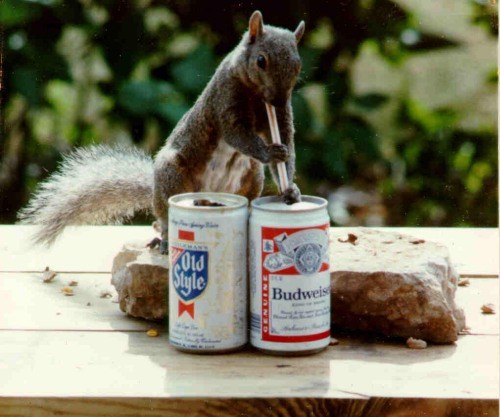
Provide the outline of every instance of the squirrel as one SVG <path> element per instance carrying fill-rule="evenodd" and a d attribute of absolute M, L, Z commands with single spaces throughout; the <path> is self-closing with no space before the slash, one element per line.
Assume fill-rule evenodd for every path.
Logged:
<path fill-rule="evenodd" d="M 301 200 L 300 191 L 293 182 L 295 171 L 294 133 L 291 94 L 301 70 L 301 62 L 297 46 L 304 33 L 305 25 L 302 20 L 294 31 L 263 24 L 262 14 L 256 10 L 249 19 L 249 26 L 236 48 L 225 57 L 192 108 L 182 117 L 155 158 L 133 148 L 98 145 L 79 149 L 64 158 L 58 171 L 42 183 L 28 205 L 19 212 L 21 223 L 41 225 L 34 237 L 35 243 L 51 245 L 67 225 L 118 223 L 132 217 L 136 211 L 153 212 L 161 228 L 161 253 L 167 252 L 168 198 L 179 193 L 203 191 L 235 193 L 251 200 L 261 195 L 264 181 L 264 164 L 268 164 L 275 183 L 279 185 L 276 164 L 285 160 L 290 187 L 281 194 L 288 205 Z M 282 144 L 272 144 L 264 102 L 275 105 Z"/>

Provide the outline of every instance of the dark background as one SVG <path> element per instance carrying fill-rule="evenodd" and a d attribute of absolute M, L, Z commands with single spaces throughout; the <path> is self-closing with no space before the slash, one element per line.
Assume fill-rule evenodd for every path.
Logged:
<path fill-rule="evenodd" d="M 25 204 L 38 183 L 55 170 L 62 154 L 76 147 L 99 143 L 131 143 L 155 154 L 184 112 L 192 105 L 223 56 L 235 46 L 245 29 L 252 10 L 261 9 L 266 23 L 294 29 L 300 20 L 306 20 L 306 34 L 299 49 L 303 60 L 302 78 L 293 96 L 296 125 L 297 181 L 303 192 L 327 197 L 333 222 L 342 225 L 455 226 L 496 226 L 498 222 L 497 71 L 497 6 L 494 0 L 411 0 L 259 1 L 111 1 L 3 0 L 0 4 L 2 47 L 0 154 L 0 223 L 15 223 L 17 210 Z M 268 182 L 265 193 L 275 193 L 274 184 Z"/>

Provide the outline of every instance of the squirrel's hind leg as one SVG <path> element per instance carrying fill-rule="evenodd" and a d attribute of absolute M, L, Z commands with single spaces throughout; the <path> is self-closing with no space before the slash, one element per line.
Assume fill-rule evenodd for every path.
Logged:
<path fill-rule="evenodd" d="M 187 170 L 182 169 L 178 163 L 176 155 L 172 152 L 164 157 L 157 158 L 155 165 L 153 195 L 153 207 L 154 213 L 160 224 L 161 234 L 160 253 L 164 254 L 168 254 L 168 200 L 171 196 L 182 193 L 190 192 L 194 191 L 194 182 Z"/>

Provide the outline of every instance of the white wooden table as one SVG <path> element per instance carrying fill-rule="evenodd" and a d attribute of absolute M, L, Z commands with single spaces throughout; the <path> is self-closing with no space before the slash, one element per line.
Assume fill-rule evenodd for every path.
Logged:
<path fill-rule="evenodd" d="M 340 344 L 314 356 L 303 358 L 284 358 L 264 356 L 250 349 L 240 353 L 220 356 L 183 355 L 169 346 L 164 326 L 126 317 L 115 302 L 115 292 L 110 283 L 110 270 L 113 257 L 125 241 L 153 237 L 150 227 L 82 227 L 69 230 L 51 250 L 29 248 L 28 237 L 32 229 L 26 226 L 0 226 L 0 416 L 47 416 L 60 415 L 83 416 L 325 416 L 472 416 L 497 416 L 499 392 L 499 315 L 482 315 L 479 307 L 486 303 L 493 303 L 499 308 L 499 288 L 498 284 L 499 248 L 497 229 L 391 229 L 447 244 L 461 275 L 470 278 L 471 286 L 458 288 L 457 301 L 464 307 L 471 334 L 460 337 L 455 345 L 431 346 L 424 350 L 409 350 L 400 342 L 351 335 L 339 335 Z M 60 273 L 52 283 L 42 284 L 41 273 L 46 265 Z M 64 296 L 59 290 L 73 280 L 78 282 L 72 297 Z M 160 337 L 148 337 L 146 331 L 153 327 L 160 331 Z M 113 298 L 100 298 L 101 291 L 110 291 Z"/>

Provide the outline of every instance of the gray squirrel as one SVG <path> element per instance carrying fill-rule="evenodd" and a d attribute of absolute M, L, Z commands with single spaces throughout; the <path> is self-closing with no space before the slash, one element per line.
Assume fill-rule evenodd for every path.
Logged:
<path fill-rule="evenodd" d="M 181 119 L 154 160 L 137 149 L 121 147 L 94 146 L 77 150 L 64 159 L 59 170 L 41 185 L 29 204 L 18 213 L 21 223 L 41 225 L 34 238 L 36 243 L 51 245 L 67 225 L 120 223 L 138 211 L 152 211 L 159 222 L 162 234 L 162 252 L 166 252 L 168 201 L 170 196 L 180 193 L 202 191 L 237 193 L 251 200 L 261 195 L 264 179 L 264 164 L 269 164 L 274 181 L 278 184 L 276 164 L 285 160 L 290 187 L 282 193 L 286 203 L 291 204 L 300 200 L 300 191 L 293 181 L 295 170 L 294 133 L 291 94 L 300 72 L 301 62 L 297 46 L 304 33 L 305 25 L 302 20 L 294 32 L 284 29 L 263 24 L 262 14 L 256 10 L 250 18 L 248 30 L 234 50 L 226 56 L 194 105 Z M 264 101 L 275 106 L 282 144 L 272 144 Z"/>

